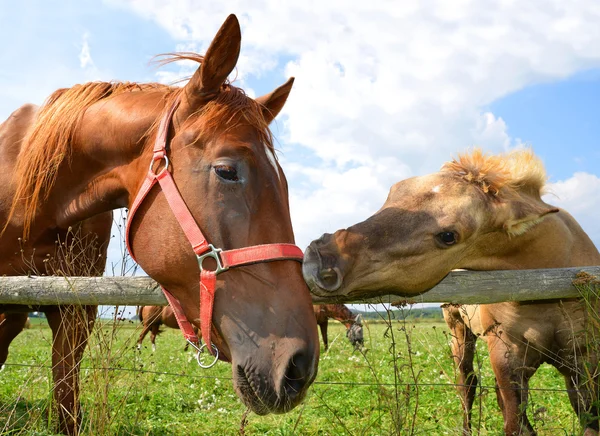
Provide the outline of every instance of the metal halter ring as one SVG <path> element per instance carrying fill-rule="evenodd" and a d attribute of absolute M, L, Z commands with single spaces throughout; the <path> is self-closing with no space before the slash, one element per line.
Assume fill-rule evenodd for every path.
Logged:
<path fill-rule="evenodd" d="M 212 367 L 217 363 L 219 356 L 219 351 L 217 347 L 212 343 L 211 344 L 213 350 L 214 350 L 215 354 L 214 359 L 210 364 L 206 365 L 202 363 L 200 359 L 200 355 L 204 350 L 204 348 L 208 346 L 204 343 L 199 347 L 194 343 L 188 339 L 187 341 L 197 352 L 196 357 L 198 364 L 201 368 L 207 369 Z"/>
<path fill-rule="evenodd" d="M 168 157 L 166 155 L 156 158 L 156 157 L 152 159 L 149 168 L 149 172 L 153 173 L 155 176 L 159 174 L 168 169 L 169 165 L 169 161 Z M 159 171 L 155 172 L 153 168 L 155 163 L 160 160 L 164 160 L 164 167 Z"/>
<path fill-rule="evenodd" d="M 214 358 L 214 359 L 210 364 L 206 365 L 201 362 L 200 358 L 200 354 L 202 353 L 204 348 L 207 347 L 206 343 L 205 343 L 203 344 L 202 344 L 196 356 L 197 361 L 200 367 L 206 369 L 210 368 L 215 365 L 218 361 L 219 357 L 219 351 L 217 347 L 212 343 L 211 342 L 211 346 L 215 353 Z"/>

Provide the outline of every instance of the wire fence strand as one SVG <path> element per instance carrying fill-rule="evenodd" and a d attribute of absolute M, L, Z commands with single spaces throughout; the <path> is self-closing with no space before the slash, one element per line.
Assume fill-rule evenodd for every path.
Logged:
<path fill-rule="evenodd" d="M 139 373 L 178 377 L 184 377 L 196 379 L 232 380 L 232 377 L 203 375 L 179 373 L 157 371 L 153 370 L 119 367 L 80 367 L 81 371 L 113 371 Z M 395 383 L 378 382 L 355 382 L 333 381 L 321 381 L 315 380 L 312 385 L 339 386 L 347 386 L 374 387 L 381 386 L 394 387 Z M 454 383 L 417 383 L 403 382 L 399 385 L 407 387 L 427 387 L 450 388 L 467 387 L 467 385 Z M 542 392 L 581 392 L 588 392 L 587 390 L 581 389 L 540 388 L 530 388 L 525 389 L 514 387 L 516 388 L 500 388 L 500 389 L 517 391 L 524 390 Z M 51 370 L 53 366 L 47 365 L 39 365 L 16 363 L 5 363 L 4 366 L 22 367 Z M 495 390 L 497 386 L 483 385 L 479 385 L 480 390 Z"/>

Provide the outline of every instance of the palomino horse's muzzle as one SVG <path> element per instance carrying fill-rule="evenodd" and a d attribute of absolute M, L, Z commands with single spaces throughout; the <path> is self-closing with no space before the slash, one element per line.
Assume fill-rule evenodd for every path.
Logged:
<path fill-rule="evenodd" d="M 307 248 L 305 252 L 303 266 L 303 272 L 304 278 L 313 294 L 320 296 L 326 296 L 340 288 L 343 281 L 343 276 L 337 261 L 337 257 L 333 255 L 329 255 L 319 249 L 328 241 L 332 239 L 330 234 L 325 234 L 318 240 L 311 243 Z"/>

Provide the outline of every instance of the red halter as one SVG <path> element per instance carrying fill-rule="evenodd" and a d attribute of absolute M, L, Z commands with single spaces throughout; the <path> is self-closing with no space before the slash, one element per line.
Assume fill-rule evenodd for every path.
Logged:
<path fill-rule="evenodd" d="M 136 212 L 147 195 L 157 182 L 162 190 L 173 213 L 180 224 L 197 258 L 200 271 L 200 320 L 202 336 L 210 353 L 216 352 L 216 359 L 219 356 L 218 348 L 211 342 L 212 316 L 215 294 L 216 276 L 230 268 L 264 262 L 280 260 L 293 260 L 302 262 L 303 256 L 302 250 L 294 244 L 282 243 L 260 245 L 224 251 L 208 243 L 181 196 L 169 170 L 169 161 L 167 155 L 167 144 L 169 128 L 172 117 L 179 103 L 177 98 L 161 120 L 155 142 L 149 171 L 130 208 L 126 231 L 126 242 L 130 255 L 135 260 L 130 243 L 130 226 Z M 200 351 L 198 338 L 184 314 L 181 304 L 168 290 L 161 286 L 166 297 L 175 314 L 178 324 L 184 335 L 184 338 Z M 203 260 L 208 257 L 214 258 L 217 266 L 215 270 L 207 270 L 202 267 Z M 153 169 L 156 163 L 164 160 L 164 166 L 157 172 Z"/>

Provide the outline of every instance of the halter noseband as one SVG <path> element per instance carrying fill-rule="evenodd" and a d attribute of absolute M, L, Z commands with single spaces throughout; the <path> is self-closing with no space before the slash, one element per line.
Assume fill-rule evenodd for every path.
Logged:
<path fill-rule="evenodd" d="M 159 184 L 172 211 L 189 241 L 196 256 L 200 270 L 200 326 L 205 345 L 198 347 L 199 340 L 186 316 L 180 303 L 168 290 L 161 286 L 169 304 L 172 308 L 178 324 L 186 340 L 198 350 L 198 363 L 203 367 L 211 367 L 219 358 L 219 350 L 211 341 L 212 319 L 217 275 L 231 268 L 265 262 L 280 260 L 293 260 L 302 262 L 303 256 L 302 250 L 294 244 L 284 243 L 267 244 L 227 250 L 215 247 L 207 241 L 181 196 L 169 169 L 169 161 L 167 155 L 167 146 L 169 127 L 174 113 L 179 104 L 178 97 L 160 121 L 149 170 L 130 208 L 126 231 L 126 243 L 131 257 L 135 260 L 130 243 L 130 226 L 136 212 L 147 195 L 157 182 Z M 203 365 L 200 360 L 200 352 L 205 347 L 216 357 L 211 365 Z M 204 269 L 203 262 L 209 256 L 216 261 L 216 269 L 211 270 Z M 156 162 L 165 164 L 155 171 Z"/>

